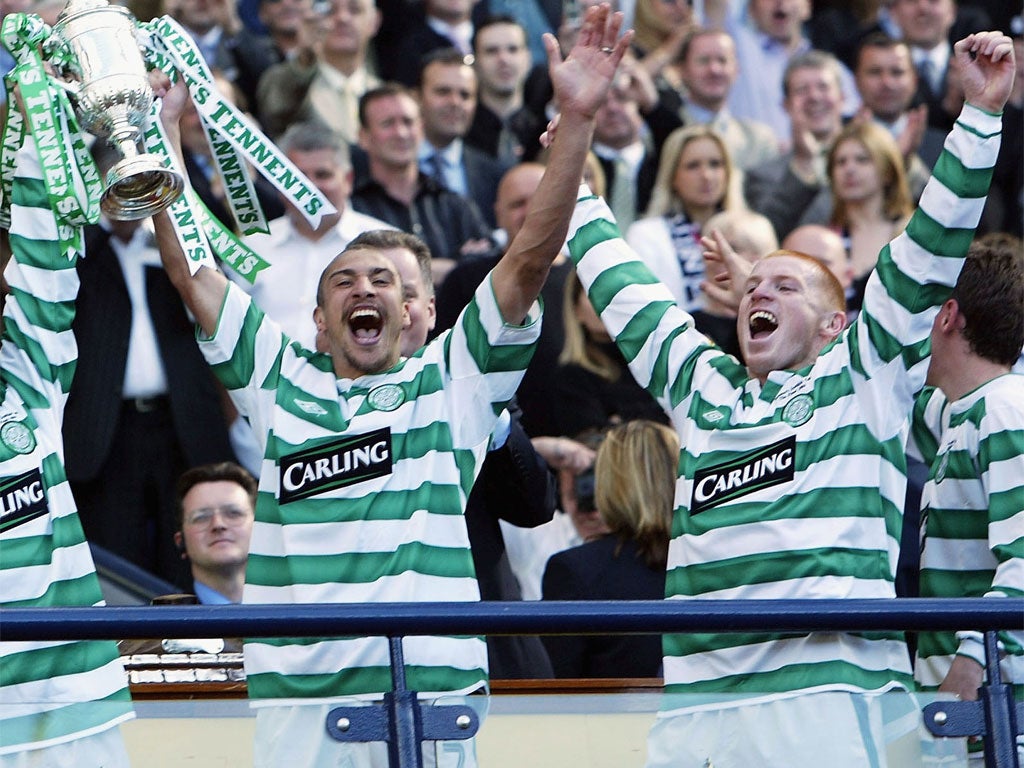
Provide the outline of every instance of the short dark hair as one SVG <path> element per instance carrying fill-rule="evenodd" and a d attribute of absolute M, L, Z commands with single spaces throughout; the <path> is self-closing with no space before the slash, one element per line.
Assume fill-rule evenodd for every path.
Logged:
<path fill-rule="evenodd" d="M 251 505 L 255 510 L 258 485 L 254 477 L 246 470 L 237 463 L 229 461 L 206 464 L 187 469 L 179 478 L 176 487 L 176 501 L 178 525 L 179 530 L 183 527 L 184 519 L 184 498 L 193 487 L 202 483 L 222 481 L 233 482 L 243 488 L 249 498 Z"/>
<path fill-rule="evenodd" d="M 500 25 L 510 25 L 519 27 L 523 31 L 524 41 L 527 36 L 525 28 L 516 18 L 509 14 L 502 14 L 491 14 L 487 16 L 479 23 L 474 26 L 474 30 L 471 39 L 471 48 L 475 54 L 477 50 L 477 42 L 480 32 L 488 27 Z"/>
<path fill-rule="evenodd" d="M 429 264 L 432 257 L 429 247 L 423 240 L 416 235 L 399 230 L 381 230 L 367 230 L 352 240 L 343 250 L 322 272 L 318 282 L 316 299 L 318 306 L 322 307 L 324 296 L 323 287 L 325 279 L 335 260 L 339 257 L 354 251 L 363 249 L 378 250 L 401 248 L 406 249 L 413 253 L 422 269 L 424 264 Z"/>
<path fill-rule="evenodd" d="M 421 57 L 417 82 L 417 87 L 422 88 L 425 73 L 428 67 L 434 64 L 445 66 L 462 66 L 471 67 L 471 58 L 463 54 L 457 47 L 444 47 L 439 49 L 435 49 L 426 53 Z"/>
<path fill-rule="evenodd" d="M 377 87 L 368 90 L 360 97 L 358 105 L 358 118 L 360 127 L 365 128 L 367 124 L 366 114 L 368 105 L 374 101 L 383 98 L 402 95 L 407 96 L 415 101 L 415 96 L 409 88 L 402 84 L 392 81 L 388 81 Z"/>
<path fill-rule="evenodd" d="M 906 49 L 908 56 L 912 61 L 909 43 L 902 39 L 898 38 L 894 38 L 881 31 L 876 31 L 867 35 L 858 45 L 854 70 L 859 69 L 862 55 L 866 49 L 875 48 L 889 50 L 893 50 L 901 47 Z"/>
<path fill-rule="evenodd" d="M 723 36 L 732 40 L 735 48 L 735 40 L 729 32 L 722 28 L 704 27 L 697 27 L 685 36 L 678 53 L 674 61 L 679 62 L 685 62 L 689 55 L 694 41 L 701 37 Z"/>
<path fill-rule="evenodd" d="M 973 353 L 989 361 L 1004 365 L 1013 365 L 1018 359 L 1024 346 L 1024 241 L 1008 233 L 992 233 L 974 241 L 970 246 L 966 260 L 951 297 L 956 300 L 965 320 L 963 335 Z"/>

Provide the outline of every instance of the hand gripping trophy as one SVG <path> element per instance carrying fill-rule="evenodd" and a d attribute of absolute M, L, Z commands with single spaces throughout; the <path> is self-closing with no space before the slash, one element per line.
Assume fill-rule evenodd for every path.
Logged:
<path fill-rule="evenodd" d="M 182 192 L 184 179 L 155 156 L 139 153 L 141 127 L 149 114 L 154 97 L 136 35 L 135 20 L 127 10 L 103 0 L 70 0 L 59 15 L 50 37 L 43 45 L 44 54 L 69 92 L 82 128 L 100 138 L 107 138 L 120 152 L 123 158 L 107 174 L 100 202 L 101 210 L 111 219 L 132 220 L 148 217 L 172 204 Z"/>

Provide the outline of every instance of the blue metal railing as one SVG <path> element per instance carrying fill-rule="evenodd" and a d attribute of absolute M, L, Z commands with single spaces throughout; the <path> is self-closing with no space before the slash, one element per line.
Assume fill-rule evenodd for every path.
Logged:
<path fill-rule="evenodd" d="M 328 716 L 328 730 L 334 738 L 345 740 L 387 740 L 392 766 L 420 766 L 419 746 L 427 730 L 434 729 L 434 738 L 462 738 L 446 724 L 424 722 L 432 719 L 431 706 L 417 702 L 415 692 L 405 690 L 400 638 L 407 635 L 447 634 L 451 635 L 578 634 L 781 631 L 954 631 L 968 628 L 985 632 L 989 681 L 980 691 L 980 701 L 935 705 L 924 711 L 934 732 L 948 736 L 985 735 L 986 765 L 992 768 L 1018 768 L 1015 738 L 1024 705 L 1014 703 L 1012 688 L 999 680 L 995 631 L 1024 629 L 1024 599 L 963 598 L 959 599 L 906 598 L 867 600 L 705 600 L 345 604 L 188 606 L 0 609 L 0 639 L 10 641 L 78 639 L 135 639 L 183 636 L 202 637 L 386 636 L 390 639 L 396 693 L 385 694 L 386 714 L 374 712 L 373 723 L 364 722 L 359 728 L 370 736 L 348 733 L 355 719 L 369 712 L 339 707 Z M 470 720 L 464 712 L 457 719 Z"/>
<path fill-rule="evenodd" d="M 957 599 L 903 598 L 899 599 L 777 600 L 707 600 L 342 604 L 319 604 L 65 608 L 0 609 L 0 631 L 4 640 L 113 639 L 161 638 L 180 635 L 186 625 L 191 636 L 239 637 L 461 635 L 666 633 L 673 632 L 960 630 L 968 628 L 980 631 L 1024 629 L 1024 599 L 963 598 Z"/>

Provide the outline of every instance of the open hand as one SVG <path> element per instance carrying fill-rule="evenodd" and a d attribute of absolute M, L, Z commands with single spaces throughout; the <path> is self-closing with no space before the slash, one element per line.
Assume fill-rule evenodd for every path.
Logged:
<path fill-rule="evenodd" d="M 592 119 L 604 101 L 618 67 L 632 39 L 632 30 L 619 37 L 623 18 L 621 13 L 612 13 L 607 2 L 588 8 L 574 46 L 564 61 L 555 36 L 548 33 L 543 36 L 548 59 L 549 72 L 559 110 L 563 114 L 576 113 L 588 120 Z"/>

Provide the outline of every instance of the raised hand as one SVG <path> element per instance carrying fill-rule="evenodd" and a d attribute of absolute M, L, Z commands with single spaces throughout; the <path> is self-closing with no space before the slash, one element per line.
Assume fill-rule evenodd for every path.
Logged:
<path fill-rule="evenodd" d="M 590 121 L 604 101 L 618 66 L 632 39 L 632 30 L 619 37 L 623 19 L 621 13 L 612 13 L 607 3 L 588 8 L 574 46 L 564 61 L 556 39 L 552 34 L 544 34 L 544 42 L 548 57 L 549 71 L 559 111 L 562 115 L 577 114 Z"/>
<path fill-rule="evenodd" d="M 700 283 L 702 290 L 712 299 L 733 310 L 738 310 L 745 288 L 746 281 L 752 269 L 752 264 L 737 254 L 719 230 L 715 229 L 708 235 L 700 237 L 704 250 L 702 254 L 706 264 L 706 274 L 711 278 Z"/>
<path fill-rule="evenodd" d="M 1015 59 L 1012 41 L 1009 37 L 999 32 L 990 31 L 969 35 L 954 45 L 954 50 L 960 75 L 960 83 L 967 103 L 991 113 L 1001 113 L 1012 90 L 1015 68 Z"/>
<path fill-rule="evenodd" d="M 167 74 L 157 69 L 152 69 L 148 74 L 150 85 L 155 96 L 161 100 L 160 120 L 166 128 L 176 133 L 179 119 L 189 100 L 189 93 L 183 79 L 179 76 L 176 83 L 172 85 L 171 81 Z"/>
<path fill-rule="evenodd" d="M 908 110 L 904 128 L 896 138 L 902 157 L 908 158 L 919 150 L 927 125 L 927 105 L 922 104 Z"/>

